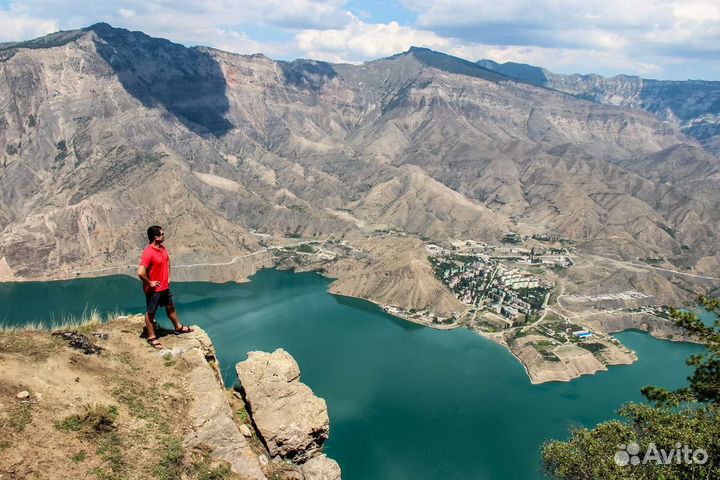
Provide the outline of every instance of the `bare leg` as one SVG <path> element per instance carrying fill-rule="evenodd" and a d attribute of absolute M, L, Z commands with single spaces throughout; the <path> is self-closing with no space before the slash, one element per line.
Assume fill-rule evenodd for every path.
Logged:
<path fill-rule="evenodd" d="M 166 309 L 166 312 L 169 319 L 170 319 L 173 324 L 175 328 L 175 330 L 179 330 L 182 326 L 177 315 L 176 309 L 175 309 L 174 305 L 168 305 Z"/>
<path fill-rule="evenodd" d="M 150 339 L 154 338 L 157 338 L 157 332 L 155 332 L 154 323 L 154 319 L 155 315 L 148 312 L 146 312 L 145 323 L 146 321 L 146 329 L 148 337 L 146 337 Z"/>

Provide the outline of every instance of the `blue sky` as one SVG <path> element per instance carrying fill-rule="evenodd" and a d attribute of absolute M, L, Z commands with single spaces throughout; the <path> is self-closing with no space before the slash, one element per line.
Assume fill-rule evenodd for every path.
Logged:
<path fill-rule="evenodd" d="M 206 45 L 243 54 L 260 52 L 277 59 L 311 58 L 328 61 L 357 63 L 391 55 L 415 44 L 475 61 L 486 57 L 499 62 L 511 61 L 534 64 L 559 73 L 632 74 L 648 78 L 720 80 L 720 0 L 509 0 L 499 1 L 447 0 L 401 0 L 388 2 L 349 0 L 264 0 L 260 3 L 229 0 L 178 1 L 166 0 L 117 0 L 111 3 L 76 0 L 0 0 L 0 41 L 14 41 L 37 37 L 53 31 L 79 28 L 101 21 L 189 45 Z"/>

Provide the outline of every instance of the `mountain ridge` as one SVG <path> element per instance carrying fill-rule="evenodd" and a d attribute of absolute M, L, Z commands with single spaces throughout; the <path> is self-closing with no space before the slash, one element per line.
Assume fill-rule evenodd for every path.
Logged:
<path fill-rule="evenodd" d="M 549 88 L 598 103 L 618 105 L 646 110 L 661 120 L 672 123 L 681 128 L 683 132 L 699 141 L 705 148 L 717 155 L 720 151 L 720 81 L 696 80 L 680 81 L 645 79 L 638 76 L 618 75 L 611 77 L 605 77 L 595 74 L 557 74 L 543 68 L 530 65 L 510 62 L 500 64 L 491 60 L 480 60 L 476 64 L 512 77 L 519 81 Z"/>
<path fill-rule="evenodd" d="M 717 254 L 715 247 L 720 227 L 713 214 L 720 202 L 713 183 L 718 173 L 717 159 L 676 128 L 643 111 L 598 104 L 530 84 L 458 73 L 456 58 L 418 49 L 360 65 L 336 64 L 306 60 L 280 62 L 258 55 L 240 55 L 202 47 L 192 48 L 103 24 L 64 44 L 40 48 L 14 48 L 15 54 L 0 61 L 4 112 L 0 120 L 0 260 L 7 279 L 44 278 L 132 262 L 143 243 L 142 232 L 149 223 L 165 224 L 178 245 L 172 249 L 181 263 L 222 262 L 260 249 L 262 237 L 335 238 L 381 244 L 378 232 L 393 231 L 441 243 L 461 237 L 496 243 L 508 230 L 527 235 L 552 232 L 575 242 L 582 250 L 630 259 L 661 256 L 687 268 L 715 269 Z M 401 276 L 402 267 L 392 262 L 393 251 L 366 247 L 365 260 L 347 264 L 364 273 L 375 261 Z M 671 161 L 686 164 L 684 177 L 677 180 L 665 166 Z M 681 288 L 661 281 L 667 298 L 682 297 Z M 410 285 L 404 290 L 415 304 L 426 306 L 434 301 L 409 294 Z M 243 278 L 251 269 L 225 278 Z M 693 171 L 693 165 L 702 165 L 702 176 Z M 363 288 L 383 296 L 383 289 Z M 648 164 L 651 171 L 635 167 Z"/>

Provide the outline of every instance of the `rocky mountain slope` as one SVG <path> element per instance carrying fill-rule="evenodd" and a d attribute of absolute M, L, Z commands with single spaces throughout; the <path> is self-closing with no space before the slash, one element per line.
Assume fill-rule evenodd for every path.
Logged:
<path fill-rule="evenodd" d="M 243 56 L 202 47 L 189 48 L 161 39 L 100 24 L 82 30 L 63 32 L 29 42 L 0 45 L 0 279 L 67 278 L 83 272 L 112 273 L 112 267 L 134 265 L 145 241 L 144 230 L 153 223 L 165 225 L 175 264 L 223 264 L 223 279 L 240 279 L 266 260 L 233 272 L 233 260 L 261 250 L 265 238 L 341 238 L 364 252 L 326 268 L 351 290 L 381 296 L 386 303 L 424 307 L 438 300 L 438 285 L 412 236 L 442 242 L 454 237 L 496 242 L 510 229 L 521 234 L 552 233 L 575 242 L 579 250 L 624 259 L 663 256 L 679 268 L 717 273 L 720 199 L 718 159 L 675 126 L 641 110 L 592 102 L 519 81 L 467 61 L 420 48 L 360 65 L 331 64 L 309 60 L 275 61 L 261 55 Z M 399 237 L 414 265 L 397 265 L 397 243 L 383 241 L 387 235 Z M 666 294 L 682 292 L 665 281 Z M 362 278 L 362 285 L 351 285 L 351 277 Z"/>
<path fill-rule="evenodd" d="M 543 68 L 511 62 L 500 64 L 491 60 L 480 60 L 477 65 L 527 83 L 552 89 L 601 104 L 616 105 L 631 108 L 640 108 L 653 114 L 659 119 L 679 127 L 685 134 L 696 139 L 710 151 L 716 154 L 720 153 L 720 81 L 689 80 L 685 81 L 668 81 L 645 79 L 635 76 L 620 75 L 613 77 L 604 77 L 595 74 L 583 75 L 565 75 L 553 73 Z"/>

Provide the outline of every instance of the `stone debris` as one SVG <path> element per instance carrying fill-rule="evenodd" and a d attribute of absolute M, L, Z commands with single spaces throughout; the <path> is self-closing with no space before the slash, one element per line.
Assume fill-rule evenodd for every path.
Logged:
<path fill-rule="evenodd" d="M 82 351 L 85 355 L 97 354 L 99 355 L 104 349 L 90 341 L 90 339 L 84 335 L 76 332 L 58 332 L 53 334 L 53 336 L 59 336 L 68 342 L 70 347 Z"/>
<path fill-rule="evenodd" d="M 22 391 L 18 393 L 17 392 L 16 398 L 20 400 L 24 400 L 29 398 L 30 397 L 30 393 L 27 391 Z"/>
<path fill-rule="evenodd" d="M 252 433 L 248 426 L 244 424 L 239 427 L 241 433 L 246 437 L 252 437 Z"/>
<path fill-rule="evenodd" d="M 312 458 L 301 466 L 301 471 L 305 480 L 341 480 L 341 470 L 339 464 L 334 460 L 323 454 Z"/>

